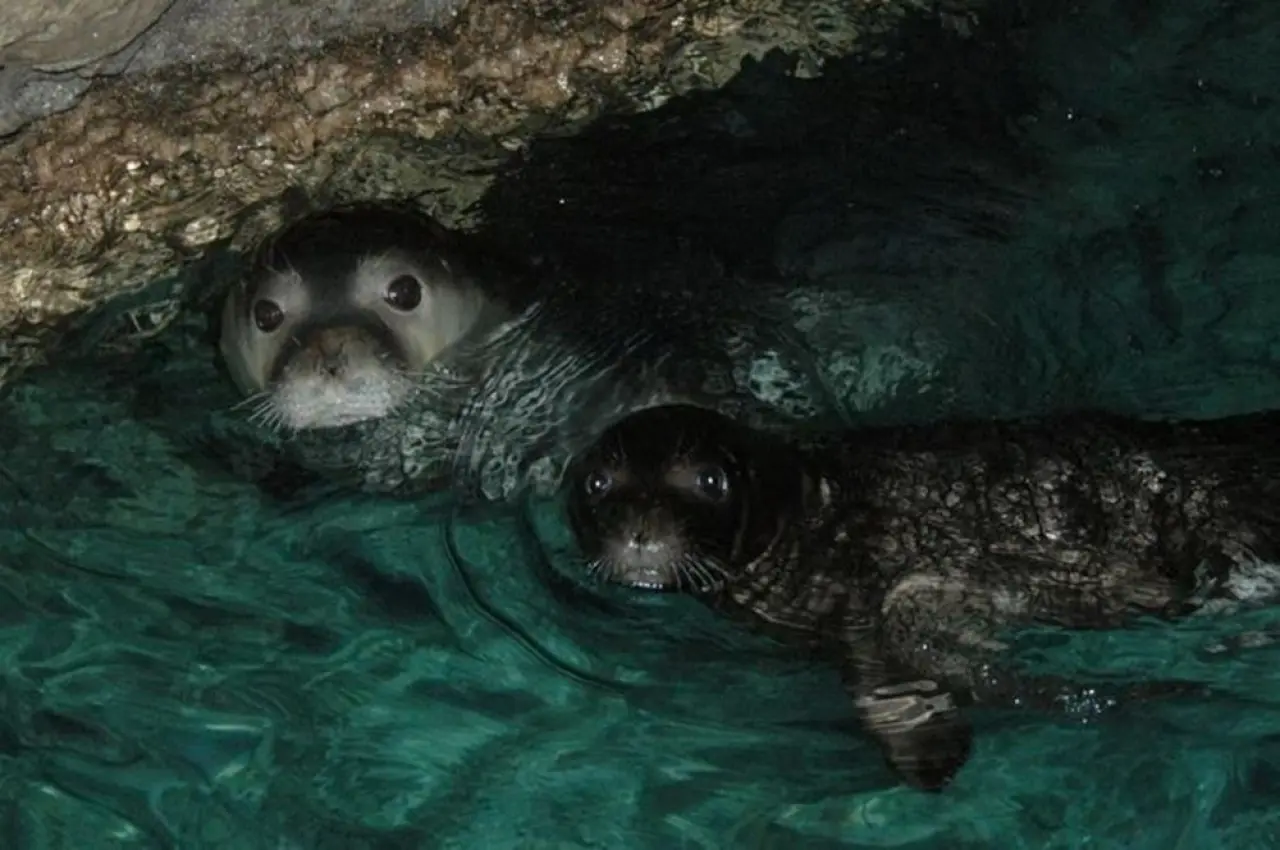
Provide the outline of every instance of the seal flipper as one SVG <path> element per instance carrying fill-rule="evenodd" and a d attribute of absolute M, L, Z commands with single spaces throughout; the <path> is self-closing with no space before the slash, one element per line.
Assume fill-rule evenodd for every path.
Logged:
<path fill-rule="evenodd" d="M 862 726 L 876 741 L 890 766 L 903 781 L 920 790 L 936 792 L 945 788 L 969 759 L 972 751 L 973 729 L 957 704 L 953 694 L 935 682 L 889 662 L 878 641 L 855 626 L 845 631 L 841 668 L 846 688 L 852 698 Z"/>
<path fill-rule="evenodd" d="M 986 585 L 975 576 L 960 580 L 923 571 L 900 580 L 884 598 L 877 629 L 846 619 L 841 632 L 842 671 L 864 728 L 878 741 L 895 771 L 905 782 L 923 790 L 942 790 L 965 764 L 971 753 L 972 731 L 962 707 L 970 703 L 1006 705 L 1090 718 L 1127 702 L 1208 694 L 1212 688 L 1197 682 L 1170 680 L 1115 683 L 1074 681 L 1066 677 L 1020 674 L 999 661 L 1004 646 L 996 638 L 996 628 L 1012 624 L 1007 607 L 1011 587 Z M 1058 599 L 1061 605 L 1083 604 L 1082 609 L 1041 611 L 1042 617 L 1069 626 L 1120 624 L 1111 616 L 1096 620 L 1100 612 L 1079 594 L 1065 594 Z"/>

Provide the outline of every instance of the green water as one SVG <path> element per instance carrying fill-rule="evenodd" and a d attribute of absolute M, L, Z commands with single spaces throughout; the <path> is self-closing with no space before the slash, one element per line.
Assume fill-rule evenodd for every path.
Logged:
<path fill-rule="evenodd" d="M 413 500 L 346 496 L 283 504 L 183 456 L 154 421 L 136 417 L 139 396 L 70 366 L 20 385 L 2 407 L 8 445 L 0 495 L 12 518 L 0 533 L 0 647 L 4 660 L 0 740 L 1 846 L 17 848 L 571 848 L 971 847 L 1258 848 L 1279 838 L 1280 646 L 1247 647 L 1242 636 L 1280 627 L 1273 611 L 1094 635 L 1028 634 L 1016 646 L 1025 663 L 1057 670 L 1198 679 L 1220 688 L 1214 699 L 1131 706 L 1092 722 L 990 711 L 977 715 L 978 752 L 952 789 L 935 797 L 901 789 L 857 730 L 834 673 L 718 620 L 689 601 L 576 582 L 572 547 L 555 504 L 462 511 L 447 496 Z"/>

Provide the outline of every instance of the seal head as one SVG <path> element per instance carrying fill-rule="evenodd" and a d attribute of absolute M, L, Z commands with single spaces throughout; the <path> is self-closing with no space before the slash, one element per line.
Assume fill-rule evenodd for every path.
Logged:
<path fill-rule="evenodd" d="M 233 381 L 254 407 L 254 416 L 268 426 L 294 431 L 340 427 L 388 415 L 412 393 L 423 370 L 453 346 L 504 313 L 497 300 L 479 284 L 456 235 L 417 211 L 399 207 L 363 205 L 326 210 L 301 218 L 261 245 L 246 276 L 226 296 L 221 320 L 220 353 Z"/>
<path fill-rule="evenodd" d="M 765 552 L 803 501 L 803 473 L 782 450 L 762 454 L 752 433 L 714 411 L 690 405 L 663 405 L 632 414 L 610 427 L 570 468 L 568 515 L 591 574 L 640 589 L 711 593 L 723 586 L 742 566 Z"/>

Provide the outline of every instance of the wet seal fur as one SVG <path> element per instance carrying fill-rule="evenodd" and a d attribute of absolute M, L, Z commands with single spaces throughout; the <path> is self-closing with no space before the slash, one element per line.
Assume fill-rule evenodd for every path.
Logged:
<path fill-rule="evenodd" d="M 837 662 L 859 717 L 900 777 L 915 787 L 936 791 L 947 785 L 970 757 L 972 732 L 961 706 L 971 701 L 1059 710 L 1071 703 L 1084 712 L 1104 709 L 1119 701 L 1208 690 L 1184 681 L 1115 685 L 1019 674 L 1001 660 L 1001 630 L 1040 623 L 1079 629 L 1119 628 L 1141 616 L 1171 618 L 1244 597 L 1274 597 L 1276 586 L 1259 587 L 1240 576 L 1265 575 L 1280 553 L 1280 414 L 1261 414 L 1207 422 L 1161 423 L 1091 415 L 1007 422 L 970 422 L 804 436 L 789 440 L 752 430 L 710 410 L 680 405 L 648 409 L 613 424 L 571 468 L 567 511 L 590 571 L 638 589 L 688 591 L 718 608 L 813 646 Z"/>

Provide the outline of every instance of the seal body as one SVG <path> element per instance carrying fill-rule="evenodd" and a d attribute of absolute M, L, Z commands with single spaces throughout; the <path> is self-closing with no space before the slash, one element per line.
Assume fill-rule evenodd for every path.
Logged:
<path fill-rule="evenodd" d="M 1261 414 L 1215 421 L 1158 423 L 1090 415 L 1006 422 L 967 422 L 783 438 L 747 428 L 711 411 L 674 405 L 642 411 L 612 426 L 576 463 L 569 484 L 569 516 L 591 571 L 635 587 L 691 591 L 720 608 L 810 643 L 838 662 L 861 720 L 903 779 L 923 789 L 943 788 L 969 757 L 971 733 L 960 706 L 970 700 L 1050 707 L 1075 699 L 1085 711 L 1127 698 L 1182 692 L 1192 685 L 1165 681 L 1118 688 L 1021 675 L 1001 662 L 1002 630 L 1039 623 L 1078 629 L 1122 627 L 1138 616 L 1174 617 L 1214 602 L 1274 591 L 1241 580 L 1280 555 L 1280 414 Z"/>

